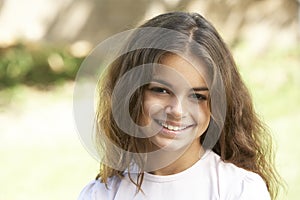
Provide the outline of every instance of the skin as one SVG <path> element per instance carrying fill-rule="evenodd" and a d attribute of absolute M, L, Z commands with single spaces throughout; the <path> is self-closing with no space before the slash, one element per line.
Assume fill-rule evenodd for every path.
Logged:
<path fill-rule="evenodd" d="M 206 82 L 200 72 L 204 67 L 200 65 L 196 68 L 180 56 L 171 54 L 164 57 L 161 62 L 162 66 L 155 68 L 152 82 L 147 87 L 144 93 L 144 98 L 143 107 L 144 113 L 141 122 L 147 129 L 146 133 L 152 145 L 152 150 L 162 150 L 166 152 L 165 157 L 177 151 L 182 151 L 183 153 L 176 161 L 165 167 L 151 173 L 161 175 L 167 175 L 180 172 L 190 167 L 202 157 L 204 151 L 200 143 L 200 137 L 208 127 L 210 119 L 210 111 L 208 102 L 209 92 Z"/>

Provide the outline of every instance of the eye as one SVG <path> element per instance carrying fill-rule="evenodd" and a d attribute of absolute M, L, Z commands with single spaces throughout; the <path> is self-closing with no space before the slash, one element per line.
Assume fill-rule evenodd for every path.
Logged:
<path fill-rule="evenodd" d="M 150 87 L 150 89 L 149 87 L 150 91 L 157 93 L 165 94 L 169 94 L 169 91 L 167 89 L 160 87 Z"/>
<path fill-rule="evenodd" d="M 198 101 L 206 101 L 207 100 L 207 96 L 199 93 L 194 93 L 189 96 L 190 97 Z"/>

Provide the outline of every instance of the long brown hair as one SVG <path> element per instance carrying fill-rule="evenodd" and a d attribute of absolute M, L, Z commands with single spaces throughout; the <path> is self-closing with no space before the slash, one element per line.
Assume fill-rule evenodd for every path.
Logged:
<path fill-rule="evenodd" d="M 160 15 L 143 24 L 140 28 L 151 27 L 156 27 L 176 31 L 186 36 L 181 38 L 176 36 L 164 37 L 154 32 L 148 31 L 144 32 L 140 30 L 135 31 L 124 48 L 128 50 L 116 59 L 110 66 L 101 79 L 98 93 L 100 97 L 101 101 L 98 102 L 96 120 L 97 130 L 96 141 L 99 149 L 103 156 L 100 171 L 97 177 L 101 179 L 102 182 L 107 183 L 109 177 L 117 176 L 122 177 L 126 169 L 130 167 L 132 160 L 140 166 L 140 170 L 136 182 L 129 176 L 139 190 L 143 181 L 143 163 L 145 159 L 137 154 L 131 154 L 130 152 L 138 153 L 147 151 L 147 139 L 143 138 L 135 137 L 134 133 L 140 131 L 135 128 L 128 128 L 133 134 L 126 134 L 126 131 L 122 130 L 113 115 L 112 107 L 116 106 L 122 119 L 122 112 L 126 111 L 124 100 L 120 99 L 112 106 L 112 102 L 115 97 L 114 90 L 120 79 L 129 71 L 138 66 L 142 66 L 148 63 L 159 63 L 162 56 L 169 52 L 165 50 L 156 48 L 154 44 L 159 44 L 168 48 L 172 48 L 175 52 L 184 53 L 188 52 L 194 56 L 199 57 L 208 65 L 212 64 L 217 67 L 221 75 L 223 81 L 226 98 L 226 117 L 217 142 L 211 147 L 213 151 L 219 155 L 223 161 L 232 163 L 237 166 L 256 173 L 262 177 L 266 184 L 272 199 L 276 199 L 280 183 L 280 179 L 274 166 L 272 139 L 266 127 L 257 115 L 254 109 L 252 99 L 247 88 L 243 82 L 232 56 L 229 50 L 216 30 L 207 20 L 200 15 L 195 13 L 174 12 Z M 143 92 L 144 86 L 136 88 L 129 100 L 129 110 L 131 119 L 137 123 L 142 113 Z M 143 72 L 137 73 L 131 78 L 135 83 L 143 85 L 144 79 L 151 79 L 151 68 L 144 67 Z M 129 91 L 126 87 L 119 89 L 118 97 L 126 96 Z M 105 160 L 115 165 L 121 166 L 116 169 L 106 164 Z M 134 49 L 133 47 L 139 43 L 143 43 L 144 48 Z M 108 142 L 126 151 L 119 150 L 108 145 Z M 195 41 L 200 48 L 192 46 L 191 40 Z M 200 138 L 203 143 L 206 134 Z"/>

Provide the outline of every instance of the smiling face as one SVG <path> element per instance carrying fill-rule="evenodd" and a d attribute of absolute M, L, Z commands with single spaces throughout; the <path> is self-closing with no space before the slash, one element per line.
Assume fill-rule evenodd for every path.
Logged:
<path fill-rule="evenodd" d="M 209 95 L 209 91 L 205 81 L 201 75 L 200 68 L 205 69 L 200 65 L 198 71 L 194 66 L 179 56 L 171 54 L 164 57 L 161 62 L 162 66 L 155 68 L 152 81 L 147 86 L 144 92 L 143 110 L 144 110 L 143 116 L 140 122 L 143 126 L 147 127 L 145 133 L 149 138 L 154 147 L 152 150 L 164 148 L 171 151 L 177 150 L 192 145 L 200 148 L 200 137 L 208 127 L 210 119 L 210 111 L 208 101 Z"/>

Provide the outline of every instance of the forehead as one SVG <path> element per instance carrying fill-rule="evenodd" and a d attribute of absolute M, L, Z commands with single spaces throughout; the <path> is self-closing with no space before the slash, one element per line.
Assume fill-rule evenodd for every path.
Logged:
<path fill-rule="evenodd" d="M 173 84 L 184 84 L 182 83 L 188 84 L 193 87 L 204 86 L 206 86 L 204 70 L 204 65 L 199 62 L 193 62 L 193 63 L 178 55 L 172 54 L 168 54 L 170 55 L 167 55 L 162 58 L 160 63 L 161 65 L 154 70 L 154 79 L 161 79 L 165 81 L 169 82 Z"/>

